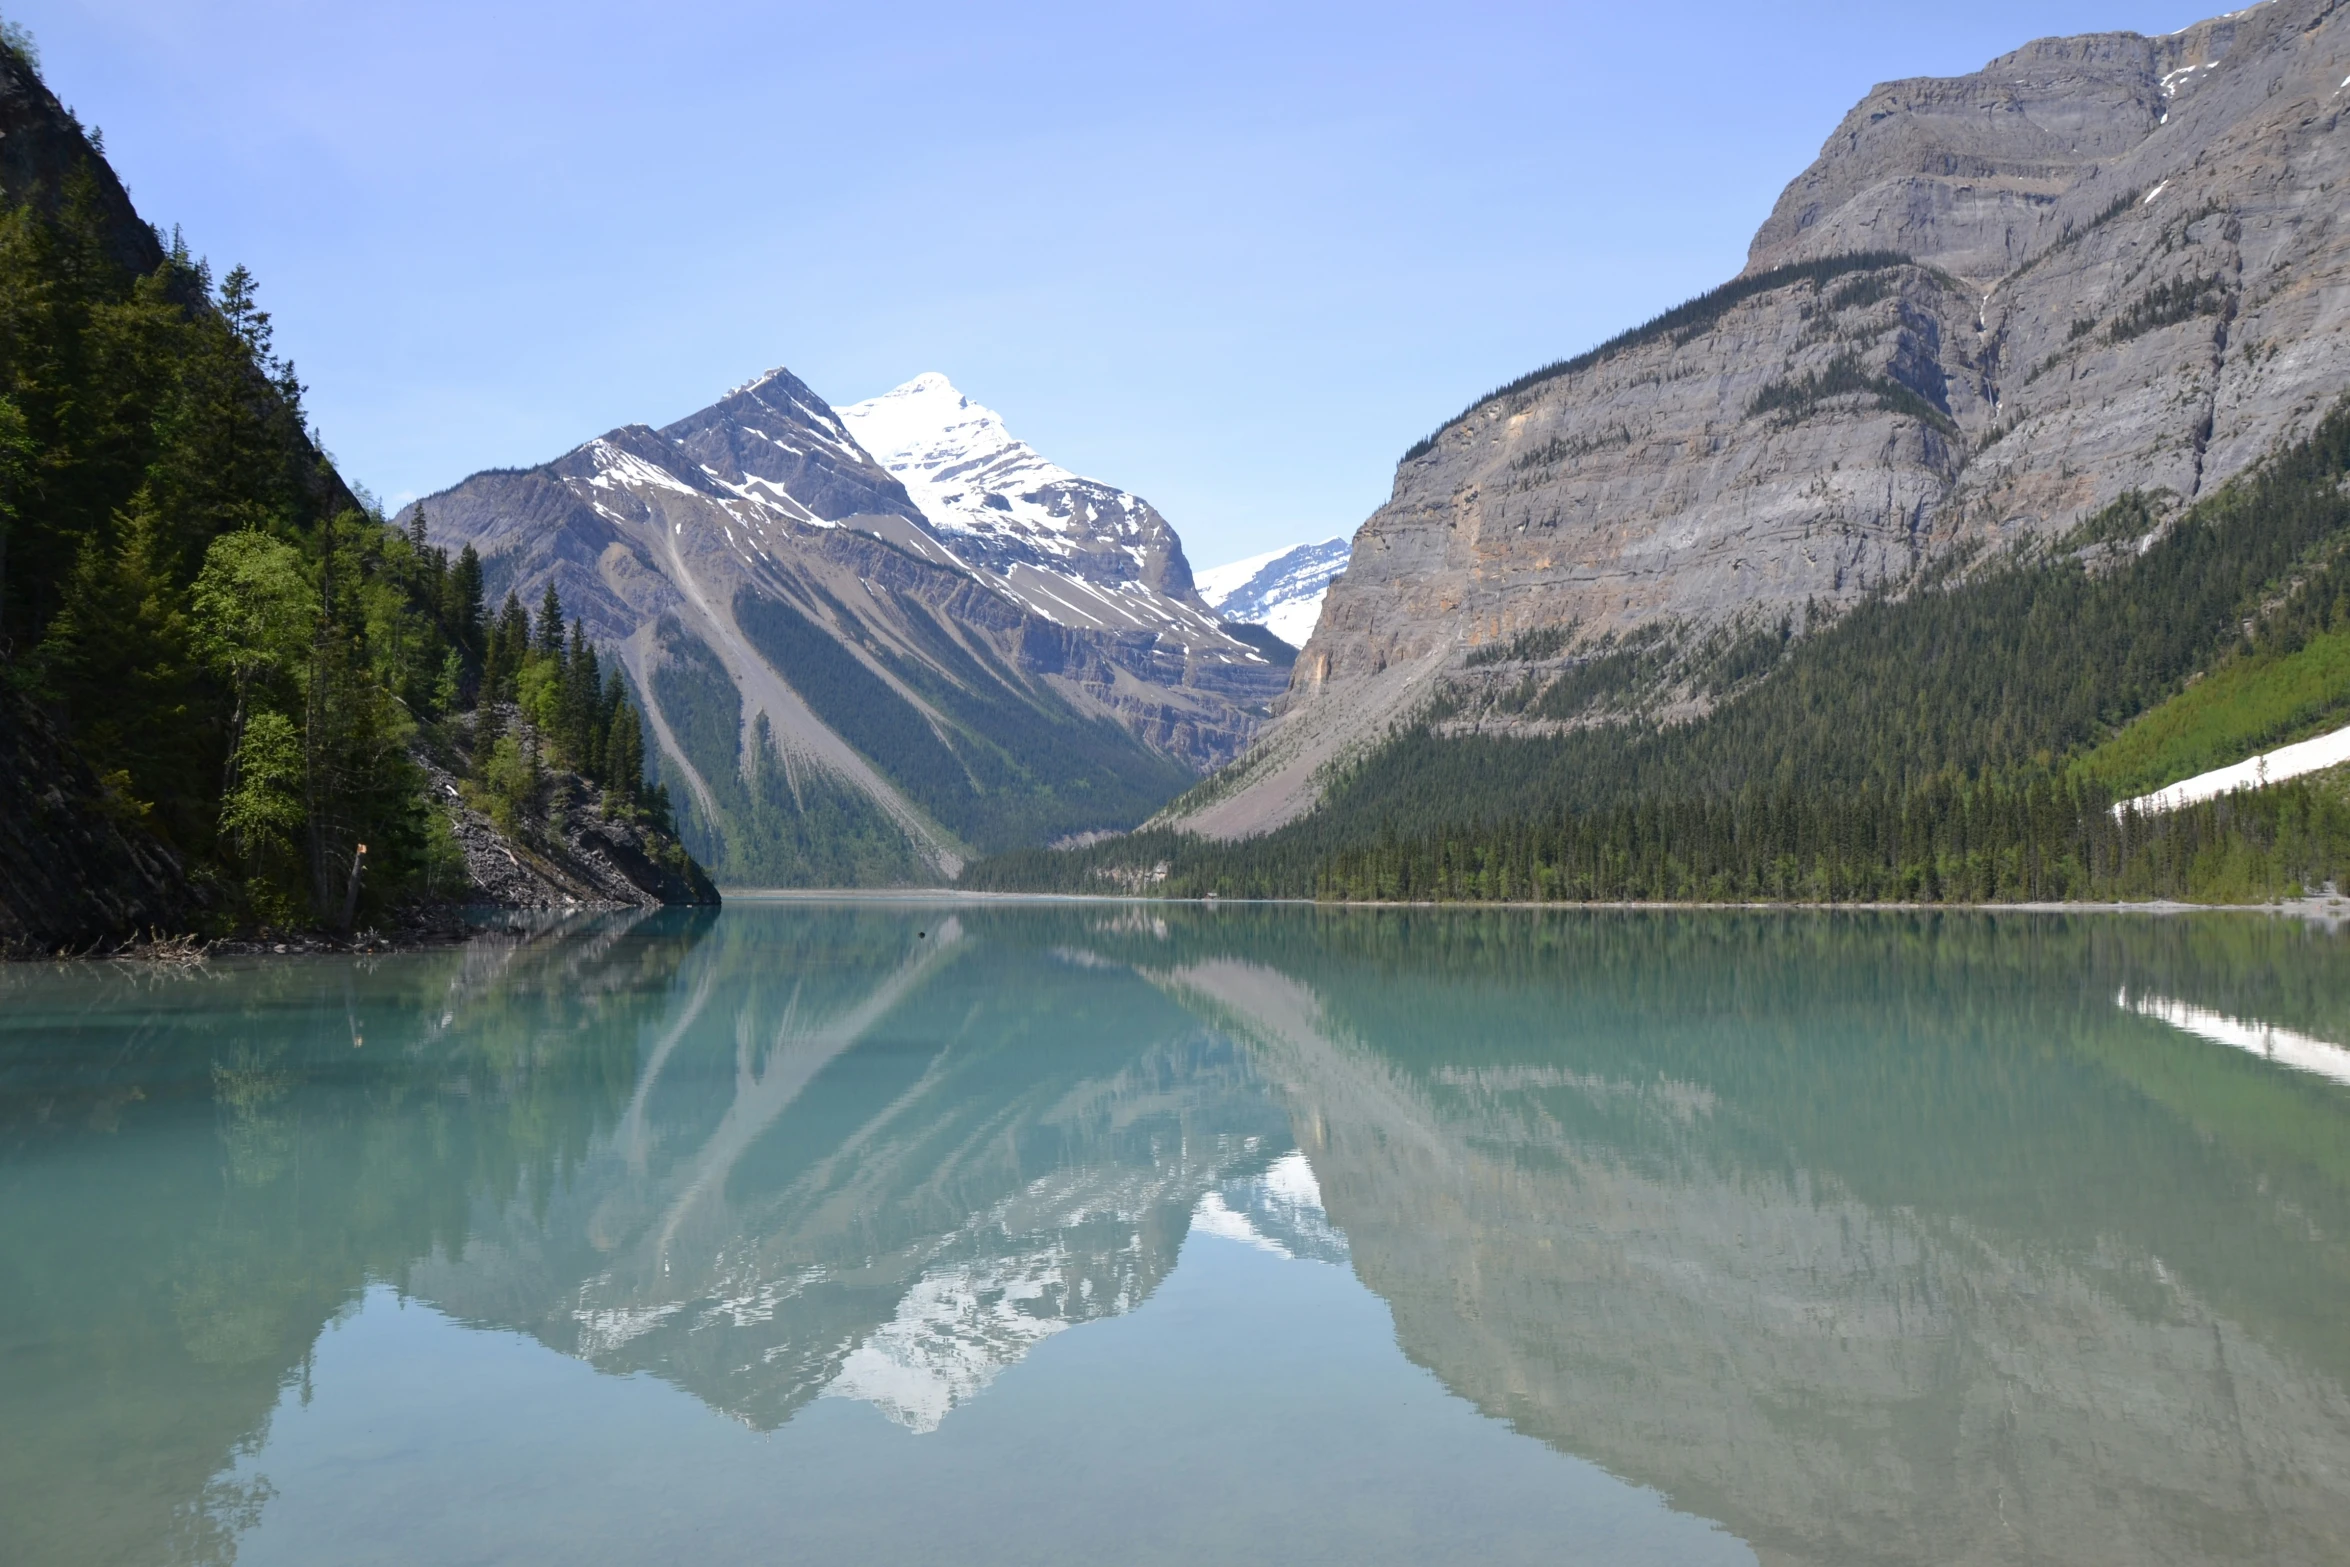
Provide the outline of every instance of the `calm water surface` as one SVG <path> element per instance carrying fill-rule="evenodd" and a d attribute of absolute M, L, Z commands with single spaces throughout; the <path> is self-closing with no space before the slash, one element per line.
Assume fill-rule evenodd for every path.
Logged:
<path fill-rule="evenodd" d="M 897 1562 L 2344 1563 L 2350 1549 L 2350 939 L 2256 918 L 1481 913 L 739 903 L 723 912 L 573 921 L 400 958 L 219 963 L 190 975 L 83 966 L 0 968 L 0 1560 L 47 1564 Z"/>

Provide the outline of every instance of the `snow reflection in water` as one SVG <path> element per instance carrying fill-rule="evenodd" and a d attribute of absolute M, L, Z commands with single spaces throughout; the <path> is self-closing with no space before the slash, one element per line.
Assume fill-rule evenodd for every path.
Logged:
<path fill-rule="evenodd" d="M 2201 1038 L 2350 1086 L 2350 1049 L 2297 1031 L 2251 1019 L 2242 1019 L 2172 998 L 2155 995 L 2132 995 L 2126 988 L 2117 993 L 2118 1006 L 2158 1020 Z"/>

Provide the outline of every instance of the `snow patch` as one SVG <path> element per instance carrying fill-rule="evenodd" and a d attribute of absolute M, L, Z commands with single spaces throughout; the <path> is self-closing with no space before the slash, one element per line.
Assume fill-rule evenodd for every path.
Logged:
<path fill-rule="evenodd" d="M 2132 809 L 2145 813 L 2164 811 L 2229 794 L 2239 789 L 2257 788 L 2350 762 L 2350 725 L 2321 736 L 2274 750 L 2233 765 L 2199 774 L 2148 794 L 2119 803 L 2113 808 L 2117 817 Z"/>
<path fill-rule="evenodd" d="M 599 438 L 586 448 L 598 471 L 588 482 L 597 488 L 612 489 L 647 486 L 669 490 L 689 495 L 699 495 L 703 492 L 632 453 L 624 451 Z"/>
<path fill-rule="evenodd" d="M 2162 76 L 2159 82 L 2160 89 L 2166 99 L 2174 95 L 2179 85 L 2189 82 L 2197 72 L 2214 69 L 2219 62 L 2211 61 L 2179 68 Z"/>

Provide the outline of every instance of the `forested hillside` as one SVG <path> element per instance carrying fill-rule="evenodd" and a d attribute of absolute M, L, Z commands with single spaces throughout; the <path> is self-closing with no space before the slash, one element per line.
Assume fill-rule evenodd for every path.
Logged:
<path fill-rule="evenodd" d="M 2160 528 L 2142 497 L 2128 494 L 2063 538 L 1960 561 L 1818 627 L 1788 621 L 1712 647 L 1719 702 L 1694 722 L 1560 705 L 1575 727 L 1538 739 L 1456 732 L 1459 697 L 1445 691 L 1409 725 L 1333 777 L 1316 812 L 1266 838 L 1222 843 L 1160 831 L 1066 855 L 1006 856 L 971 868 L 967 885 L 1237 895 L 1595 899 L 2265 897 L 2350 874 L 2350 795 L 2324 777 L 2155 817 L 2114 813 L 2116 792 L 2159 784 L 2343 712 L 2350 690 L 2323 679 L 2350 615 L 2350 405 L 2340 406 L 2304 441 Z M 2163 736 L 2221 734 L 2201 750 Z M 2213 706 L 2201 689 L 2246 696 Z M 1599 650 L 1592 663 L 1639 652 Z"/>
<path fill-rule="evenodd" d="M 0 943 L 37 944 L 124 934 L 124 925 L 350 925 L 422 898 L 459 896 L 472 886 L 448 813 L 425 798 L 425 765 L 443 756 L 526 837 L 544 816 L 547 769 L 567 768 L 600 787 L 605 811 L 631 829 L 641 817 L 658 847 L 665 804 L 642 787 L 642 739 L 626 692 L 557 620 L 531 629 L 515 604 L 494 624 L 484 617 L 478 561 L 435 548 L 424 529 L 392 530 L 340 480 L 307 428 L 294 367 L 275 353 L 271 322 L 242 267 L 221 275 L 141 223 L 95 144 L 41 83 L 21 45 L 0 47 L 0 441 L 0 726 L 17 765 L 0 776 L 12 850 L 27 860 L 0 876 Z M 125 857 L 144 868 L 130 898 L 119 887 Z M 55 857 L 76 869 L 61 877 L 29 863 Z"/>

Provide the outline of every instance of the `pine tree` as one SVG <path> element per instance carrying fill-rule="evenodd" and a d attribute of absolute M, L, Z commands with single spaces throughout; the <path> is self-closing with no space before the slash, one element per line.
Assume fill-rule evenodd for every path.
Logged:
<path fill-rule="evenodd" d="M 565 623 L 560 598 L 551 579 L 546 586 L 538 614 L 534 650 L 542 656 L 557 660 L 563 655 Z"/>

